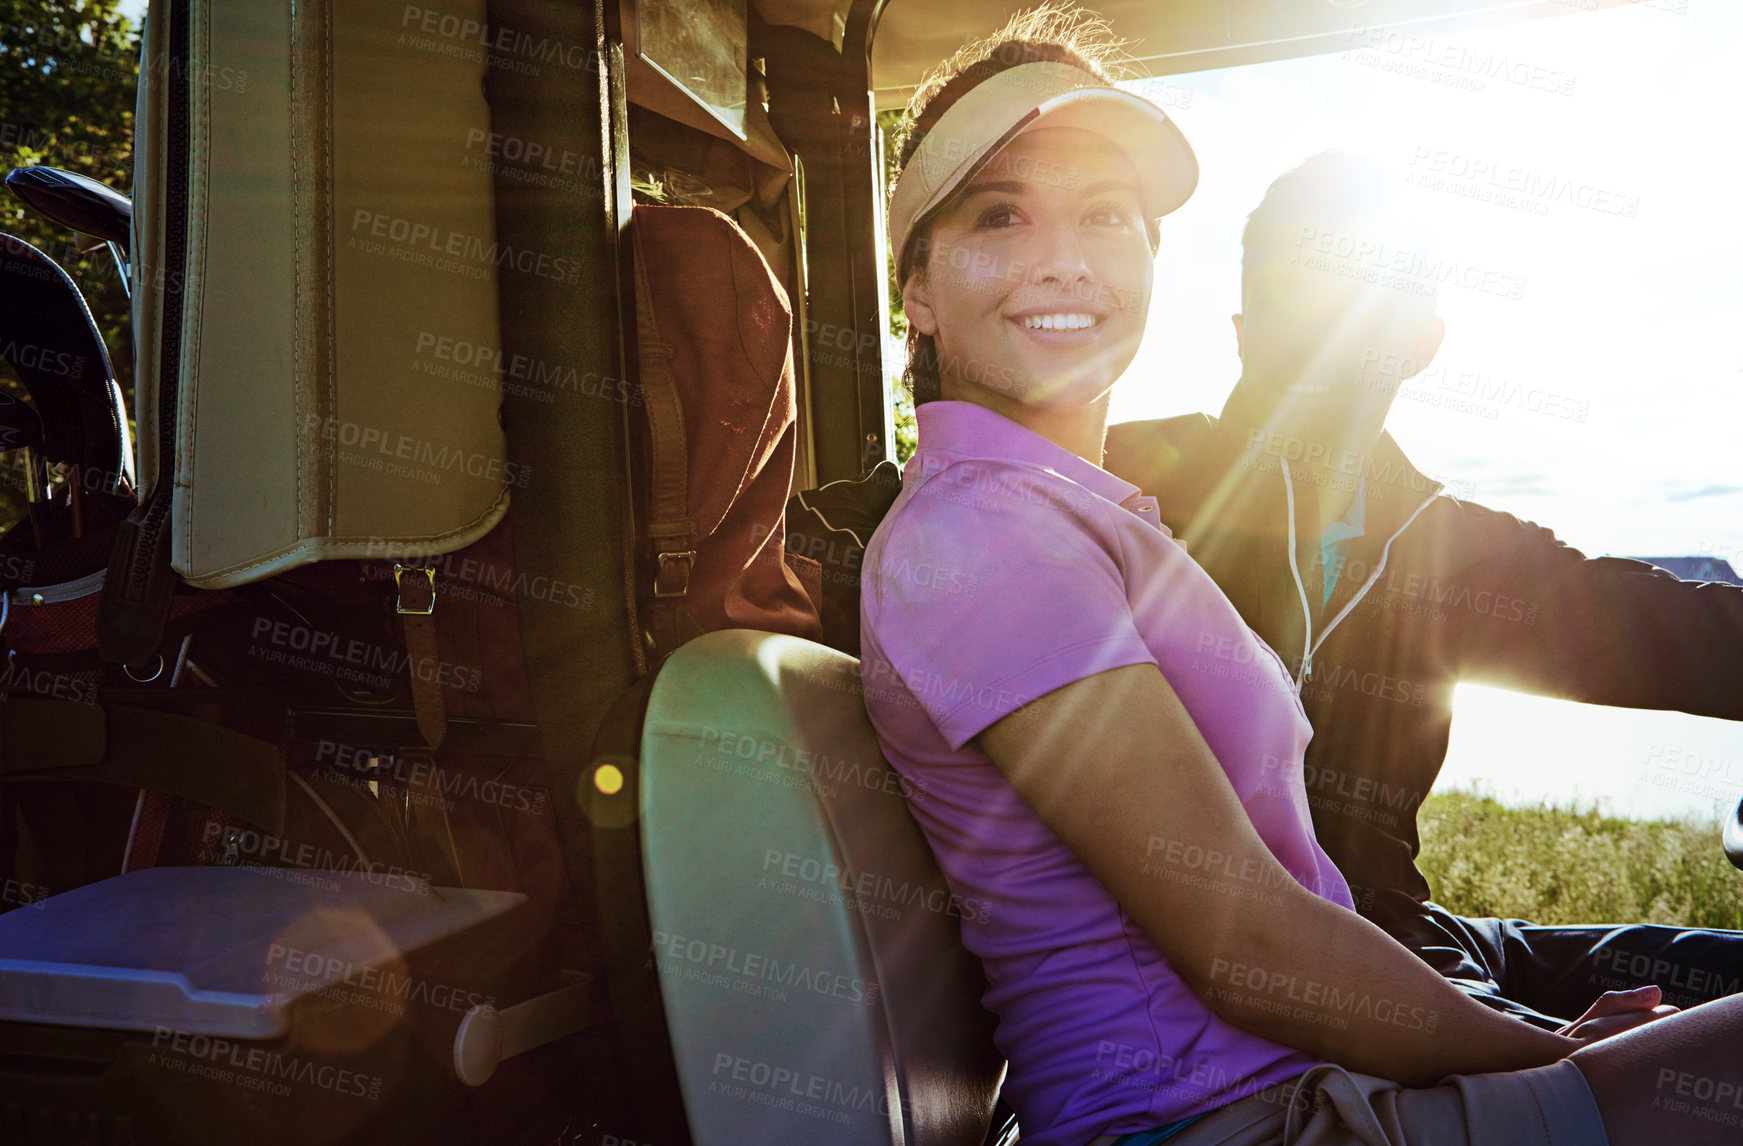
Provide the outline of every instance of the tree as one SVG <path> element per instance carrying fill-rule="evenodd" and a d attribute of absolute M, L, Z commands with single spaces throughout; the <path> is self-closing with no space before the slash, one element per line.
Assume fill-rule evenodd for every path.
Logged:
<path fill-rule="evenodd" d="M 133 116 L 139 66 L 138 30 L 119 10 L 118 0 L 0 0 L 0 175 L 16 167 L 44 164 L 84 174 L 127 193 L 132 187 Z M 108 347 L 118 381 L 131 406 L 133 383 L 129 345 L 130 305 L 112 262 L 103 247 L 81 255 L 72 232 L 37 215 L 9 195 L 0 194 L 0 230 L 31 243 L 62 265 L 82 291 Z M 6 454 L 0 461 L 0 525 L 23 516 L 22 459 Z M 0 386 L 22 398 L 23 390 L 9 369 L 0 366 Z"/>
<path fill-rule="evenodd" d="M 917 448 L 917 426 L 912 397 L 905 382 L 896 389 L 894 396 L 895 460 L 904 464 Z M 882 136 L 882 151 L 884 162 L 884 187 L 894 188 L 898 172 L 899 153 L 896 143 L 898 129 L 903 112 L 899 109 L 889 109 L 876 114 L 876 124 Z M 886 272 L 889 278 L 890 333 L 899 339 L 906 339 L 907 326 L 897 279 L 895 262 L 899 252 L 889 251 Z"/>

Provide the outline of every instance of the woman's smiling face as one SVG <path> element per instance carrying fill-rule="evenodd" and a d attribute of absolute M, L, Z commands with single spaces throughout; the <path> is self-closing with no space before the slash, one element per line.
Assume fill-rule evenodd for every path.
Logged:
<path fill-rule="evenodd" d="M 1040 127 L 1023 133 L 992 158 L 931 221 L 903 292 L 906 315 L 916 329 L 935 338 L 944 397 L 978 402 L 997 409 L 1012 404 L 1061 410 L 1089 405 L 1104 395 L 1133 360 L 1143 333 L 1151 292 L 1154 260 L 1142 215 L 1137 173 L 1127 156 L 1107 137 L 1082 129 Z"/>

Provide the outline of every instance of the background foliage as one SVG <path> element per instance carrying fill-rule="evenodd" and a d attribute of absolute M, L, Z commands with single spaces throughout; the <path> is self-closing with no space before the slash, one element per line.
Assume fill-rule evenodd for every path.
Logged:
<path fill-rule="evenodd" d="M 1606 816 L 1595 809 L 1546 804 L 1512 809 L 1483 794 L 1455 791 L 1429 797 L 1418 816 L 1423 844 L 1421 864 L 1436 901 L 1455 913 L 1470 916 L 1517 917 L 1544 924 L 1643 922 L 1692 927 L 1743 929 L 1743 873 L 1732 867 L 1722 852 L 1718 822 L 1694 820 L 1645 821 Z"/>
<path fill-rule="evenodd" d="M 119 10 L 117 0 L 0 0 L 0 175 L 16 167 L 44 164 L 90 176 L 126 193 L 131 190 L 133 117 L 139 67 L 139 30 Z M 102 334 L 130 409 L 133 394 L 129 302 L 105 247 L 79 254 L 73 233 L 38 216 L 8 194 L 0 193 L 0 231 L 31 243 L 60 264 L 80 287 Z M 20 458 L 0 456 L 0 527 L 24 515 Z M 23 392 L 9 366 L 0 365 L 0 386 L 22 397 Z"/>
<path fill-rule="evenodd" d="M 912 399 L 905 386 L 897 385 L 894 396 L 896 462 L 903 463 L 911 456 L 917 445 L 916 423 Z M 884 160 L 884 185 L 887 191 L 893 189 L 898 171 L 897 164 L 899 153 L 896 144 L 896 129 L 902 114 L 898 108 L 876 113 L 877 126 L 882 135 L 882 152 Z M 890 309 L 889 332 L 899 340 L 906 338 L 907 325 L 901 302 L 895 267 L 896 252 L 888 252 L 888 265 Z"/>

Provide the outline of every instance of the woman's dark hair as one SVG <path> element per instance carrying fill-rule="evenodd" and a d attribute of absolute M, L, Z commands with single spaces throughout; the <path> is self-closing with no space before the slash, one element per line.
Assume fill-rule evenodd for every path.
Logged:
<path fill-rule="evenodd" d="M 1121 65 L 1123 41 L 1114 37 L 1104 17 L 1058 1 L 1017 13 L 1001 30 L 966 44 L 929 75 L 912 96 L 897 133 L 898 172 L 905 170 L 920 142 L 950 107 L 980 83 L 1015 66 L 1043 62 L 1074 65 L 1112 84 Z M 907 363 L 902 377 L 916 406 L 941 398 L 940 372 L 934 338 L 920 333 L 910 324 L 907 336 Z M 921 219 L 898 256 L 898 290 L 905 281 L 916 250 L 926 250 L 930 221 Z"/>

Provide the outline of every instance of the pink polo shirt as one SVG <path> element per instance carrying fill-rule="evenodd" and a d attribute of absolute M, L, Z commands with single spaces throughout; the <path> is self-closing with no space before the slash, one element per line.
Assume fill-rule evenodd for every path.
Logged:
<path fill-rule="evenodd" d="M 1307 1070 L 1320 1060 L 1228 1025 L 1197 997 L 1127 912 L 1019 797 L 971 738 L 1027 702 L 1089 675 L 1132 664 L 1157 664 L 1215 753 L 1260 836 L 1293 879 L 1333 902 L 1351 907 L 1349 888 L 1313 837 L 1301 765 L 1311 730 L 1282 664 L 1160 522 L 1139 489 L 992 411 L 969 403 L 937 401 L 919 407 L 919 450 L 905 467 L 903 489 L 868 545 L 862 582 L 862 666 L 866 705 L 890 764 L 911 782 L 910 806 L 958 899 L 983 905 L 961 919 L 963 941 L 981 959 L 990 985 L 983 1002 L 998 1017 L 996 1043 L 1010 1063 L 1005 1092 L 1018 1115 L 1026 1146 L 1080 1146 L 1100 1134 L 1139 1131 L 1213 1109 Z M 1262 903 L 1277 897 L 1261 875 L 1168 839 L 1151 838 L 1144 871 L 1159 881 L 1206 881 Z"/>

